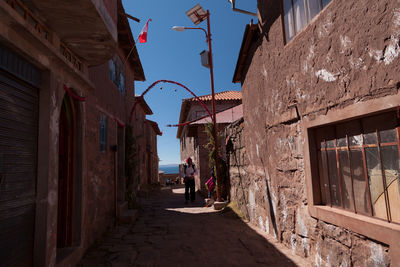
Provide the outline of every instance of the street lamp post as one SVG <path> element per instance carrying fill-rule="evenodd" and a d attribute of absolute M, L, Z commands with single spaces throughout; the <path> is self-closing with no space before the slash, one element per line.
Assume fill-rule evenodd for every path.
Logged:
<path fill-rule="evenodd" d="M 221 192 L 222 184 L 221 177 L 219 171 L 219 159 L 218 157 L 219 153 L 218 144 L 217 125 L 216 121 L 215 98 L 213 66 L 212 47 L 211 43 L 210 20 L 210 14 L 208 9 L 206 14 L 199 4 L 186 13 L 196 25 L 205 20 L 207 20 L 207 31 L 200 27 L 194 27 L 174 26 L 173 29 L 177 31 L 183 31 L 187 29 L 191 30 L 192 29 L 201 30 L 205 32 L 206 38 L 206 42 L 208 43 L 209 53 L 210 76 L 211 80 L 212 111 L 213 134 L 214 142 L 214 147 L 215 151 L 214 156 L 216 173 L 217 185 L 217 201 L 222 201 L 221 196 Z"/>

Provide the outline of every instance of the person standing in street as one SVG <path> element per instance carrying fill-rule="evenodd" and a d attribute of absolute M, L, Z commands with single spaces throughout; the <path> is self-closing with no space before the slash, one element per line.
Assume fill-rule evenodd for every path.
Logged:
<path fill-rule="evenodd" d="M 184 165 L 183 174 L 185 186 L 185 204 L 187 204 L 189 200 L 189 194 L 190 196 L 191 203 L 195 201 L 195 182 L 194 175 L 198 174 L 197 173 L 197 170 L 190 157 L 189 156 L 186 160 L 186 164 Z"/>

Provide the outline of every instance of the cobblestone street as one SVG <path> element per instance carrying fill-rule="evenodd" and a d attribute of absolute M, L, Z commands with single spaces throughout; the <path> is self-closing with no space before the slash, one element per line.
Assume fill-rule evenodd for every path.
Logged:
<path fill-rule="evenodd" d="M 120 226 L 105 234 L 103 239 L 91 248 L 78 266 L 256 266 L 309 266 L 308 261 L 292 255 L 291 251 L 277 243 L 244 222 L 232 211 L 216 211 L 212 208 L 203 207 L 205 201 L 198 196 L 194 204 L 184 205 L 184 188 L 180 187 L 171 188 L 167 187 L 152 193 L 146 198 L 141 198 L 141 208 L 138 219 L 132 225 Z"/>

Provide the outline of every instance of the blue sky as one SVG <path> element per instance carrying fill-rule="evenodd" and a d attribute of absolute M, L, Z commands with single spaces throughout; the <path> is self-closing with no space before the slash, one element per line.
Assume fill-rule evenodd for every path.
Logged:
<path fill-rule="evenodd" d="M 215 93 L 230 90 L 241 90 L 240 85 L 231 83 L 245 27 L 252 20 L 256 23 L 258 18 L 232 11 L 230 3 L 226 0 L 211 0 L 207 1 L 177 0 L 164 1 L 158 0 L 135 1 L 131 0 L 123 0 L 125 11 L 129 14 L 140 19 L 140 23 L 129 21 L 135 40 L 148 18 L 153 19 L 149 24 L 148 38 L 147 43 L 142 44 L 138 43 L 137 47 L 146 78 L 146 82 L 135 82 L 136 95 L 140 94 L 154 82 L 161 79 L 173 80 L 183 84 L 193 91 L 197 96 L 211 94 L 210 75 L 209 70 L 201 65 L 199 52 L 208 49 L 204 32 L 197 30 L 189 30 L 178 32 L 172 30 L 172 26 L 179 26 L 196 27 L 184 13 L 197 4 L 210 11 L 210 18 L 214 67 Z M 166 84 L 159 84 L 145 95 L 145 99 L 155 114 L 147 118 L 157 122 L 164 136 L 158 136 L 158 155 L 160 159 L 160 165 L 180 163 L 179 141 L 176 137 L 177 128 L 166 127 L 166 125 L 178 123 L 182 99 L 192 97 L 187 91 L 177 86 Z M 236 7 L 251 11 L 256 13 L 256 0 L 237 0 Z M 205 20 L 198 27 L 208 28 Z"/>

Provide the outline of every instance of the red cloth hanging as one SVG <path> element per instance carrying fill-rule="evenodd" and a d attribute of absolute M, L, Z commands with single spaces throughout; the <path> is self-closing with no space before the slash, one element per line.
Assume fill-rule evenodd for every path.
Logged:
<path fill-rule="evenodd" d="M 78 101 L 84 102 L 87 100 L 83 97 L 81 97 L 72 92 L 65 84 L 64 87 L 64 88 L 71 97 Z"/>

